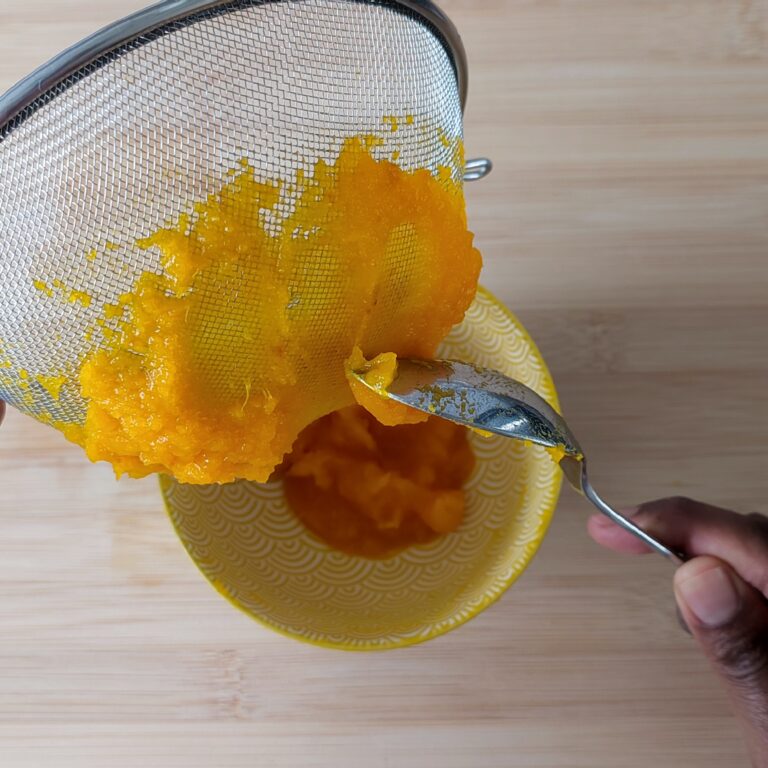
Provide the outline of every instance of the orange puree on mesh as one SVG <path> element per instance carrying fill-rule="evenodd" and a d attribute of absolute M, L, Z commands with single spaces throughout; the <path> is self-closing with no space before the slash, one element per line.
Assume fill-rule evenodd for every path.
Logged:
<path fill-rule="evenodd" d="M 265 482 L 305 427 L 326 414 L 360 401 L 388 423 L 404 422 L 408 416 L 383 406 L 377 409 L 371 396 L 350 387 L 344 366 L 356 348 L 369 357 L 382 352 L 428 358 L 452 326 L 462 318 L 475 293 L 481 259 L 467 230 L 462 188 L 444 174 L 433 175 L 426 170 L 405 171 L 389 161 L 373 159 L 366 139 L 349 139 L 333 164 L 318 162 L 311 173 L 284 180 L 262 181 L 246 163 L 214 194 L 175 221 L 139 241 L 140 247 L 160 254 L 161 273 L 144 273 L 118 304 L 108 305 L 100 322 L 104 344 L 85 358 L 79 372 L 80 389 L 88 405 L 84 425 L 66 429 L 67 436 L 84 446 L 91 459 L 111 461 L 117 473 L 137 477 L 161 471 L 189 483 L 228 482 L 238 478 Z"/>
<path fill-rule="evenodd" d="M 462 522 L 465 502 L 462 488 L 475 464 L 464 427 L 433 417 L 421 424 L 385 427 L 359 406 L 353 406 L 327 416 L 302 431 L 286 463 L 284 486 L 286 499 L 303 524 L 332 547 L 351 554 L 375 558 L 388 557 L 411 545 L 427 543 L 439 535 L 455 530 Z"/>

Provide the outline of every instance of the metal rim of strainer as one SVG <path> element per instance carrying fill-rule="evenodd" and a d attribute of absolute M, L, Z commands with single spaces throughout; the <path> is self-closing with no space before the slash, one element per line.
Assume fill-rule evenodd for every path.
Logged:
<path fill-rule="evenodd" d="M 59 54 L 20 81 L 0 97 L 0 142 L 16 120 L 22 122 L 47 102 L 46 97 L 70 77 L 86 76 L 89 65 L 129 43 L 141 43 L 141 37 L 156 32 L 169 24 L 189 18 L 201 13 L 221 8 L 263 4 L 265 0 L 210 0 L 163 0 L 155 4 L 115 22 L 87 37 Z M 465 106 L 468 87 L 468 70 L 465 50 L 457 29 L 445 13 L 430 0 L 389 0 L 389 5 L 411 11 L 422 19 L 446 48 L 455 70 L 461 106 Z"/>

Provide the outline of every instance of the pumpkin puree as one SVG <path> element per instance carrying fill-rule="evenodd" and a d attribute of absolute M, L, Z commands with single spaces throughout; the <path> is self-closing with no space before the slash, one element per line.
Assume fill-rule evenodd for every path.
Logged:
<path fill-rule="evenodd" d="M 467 429 L 434 416 L 419 424 L 387 427 L 358 405 L 325 416 L 303 430 L 285 464 L 284 488 L 287 501 L 304 525 L 332 547 L 350 554 L 373 558 L 389 557 L 408 546 L 426 543 L 457 528 L 463 519 L 465 503 L 463 485 L 470 476 L 475 460 L 467 438 Z"/>
<path fill-rule="evenodd" d="M 103 343 L 83 361 L 78 376 L 87 409 L 84 425 L 68 425 L 64 434 L 85 448 L 90 459 L 111 461 L 116 473 L 137 477 L 160 471 L 188 483 L 225 483 L 239 478 L 266 482 L 304 428 L 324 416 L 359 401 L 387 425 L 421 418 L 348 381 L 346 367 L 383 352 L 410 357 L 429 357 L 453 325 L 461 320 L 475 293 L 481 260 L 467 229 L 462 188 L 447 172 L 408 171 L 371 155 L 371 139 L 348 139 L 334 163 L 317 162 L 312 173 L 285 180 L 262 181 L 245 162 L 220 191 L 138 243 L 159 253 L 162 271 L 143 273 L 117 304 L 106 305 L 100 326 Z M 406 473 L 384 495 L 390 505 L 396 494 L 404 503 L 392 513 L 405 515 L 407 490 L 426 504 L 414 520 L 423 537 L 446 526 L 457 497 L 418 488 L 418 479 Z M 409 451 L 415 472 L 432 476 L 439 439 Z M 366 424 L 386 454 L 390 443 L 373 420 L 356 415 L 354 424 Z M 356 491 L 340 484 L 334 492 L 356 503 L 372 489 L 360 481 Z M 348 415 L 331 416 L 331 442 L 337 429 L 354 430 Z M 425 441 L 453 426 L 426 423 L 418 436 Z M 294 461 L 291 478 L 310 470 L 311 460 Z M 369 468 L 371 484 L 381 476 Z"/>

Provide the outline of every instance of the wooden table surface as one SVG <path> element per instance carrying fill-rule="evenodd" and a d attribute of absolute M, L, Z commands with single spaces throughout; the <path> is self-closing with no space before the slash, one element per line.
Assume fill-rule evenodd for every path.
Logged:
<path fill-rule="evenodd" d="M 586 504 L 566 490 L 550 533 L 532 567 L 503 600 L 470 624 L 424 646 L 381 654 L 344 654 L 296 644 L 260 627 L 219 599 L 188 559 L 165 518 L 155 480 L 115 482 L 108 468 L 91 465 L 55 432 L 13 412 L 0 431 L 0 761 L 3 768 L 314 766 L 392 768 L 622 768 L 626 767 L 741 768 L 748 763 L 724 697 L 673 616 L 669 566 L 659 558 L 626 560 L 597 548 L 585 535 Z M 699 497 L 744 511 L 767 509 L 768 343 L 768 0 L 443 0 L 466 42 L 472 73 L 466 123 L 468 153 L 490 155 L 497 165 L 491 177 L 467 189 L 471 223 L 485 257 L 484 279 L 525 321 L 551 366 L 568 416 L 591 456 L 595 482 L 607 498 L 622 505 L 674 493 Z M 56 51 L 112 19 L 142 6 L 142 0 L 2 0 L 0 11 L 0 88 L 5 88 Z"/>

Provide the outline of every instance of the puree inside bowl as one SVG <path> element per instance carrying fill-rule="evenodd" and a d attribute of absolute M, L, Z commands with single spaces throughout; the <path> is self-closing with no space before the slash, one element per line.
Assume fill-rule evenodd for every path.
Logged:
<path fill-rule="evenodd" d="M 352 406 L 324 417 L 303 430 L 286 461 L 283 483 L 286 501 L 302 522 L 320 538 L 334 548 L 353 555 L 376 558 L 389 557 L 410 546 L 429 543 L 439 535 L 455 531 L 462 522 L 465 509 L 464 485 L 471 475 L 475 461 L 465 427 L 434 417 L 420 423 L 386 427 L 360 406 Z"/>

